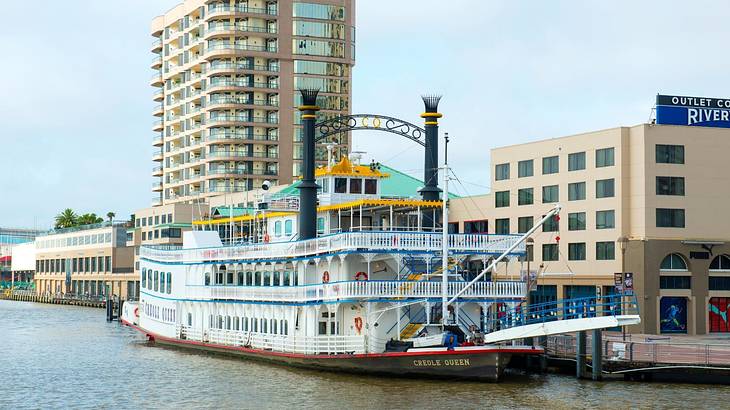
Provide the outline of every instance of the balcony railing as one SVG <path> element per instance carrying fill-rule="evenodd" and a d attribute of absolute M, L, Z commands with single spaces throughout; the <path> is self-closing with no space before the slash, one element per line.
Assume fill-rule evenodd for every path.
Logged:
<path fill-rule="evenodd" d="M 186 286 L 186 298 L 191 299 L 242 300 L 259 301 L 300 302 L 329 301 L 347 299 L 363 299 L 378 298 L 401 299 L 407 298 L 416 299 L 438 298 L 442 297 L 442 283 L 438 281 L 348 281 L 298 286 Z M 525 296 L 526 286 L 524 282 L 510 281 L 498 281 L 496 282 L 477 282 L 466 290 L 459 298 L 470 299 L 477 299 L 498 298 L 502 299 L 521 298 Z M 467 282 L 459 281 L 447 283 L 447 296 L 452 297 L 467 286 Z"/>
<path fill-rule="evenodd" d="M 207 140 L 209 141 L 213 141 L 231 139 L 247 140 L 262 141 L 278 141 L 278 137 L 276 136 L 256 135 L 252 133 L 230 132 L 221 132 L 217 133 L 209 133 Z"/>
<path fill-rule="evenodd" d="M 246 44 L 224 43 L 210 44 L 206 49 L 206 53 L 221 50 L 228 50 L 251 51 L 277 53 L 277 46 L 273 45 L 254 45 Z"/>
<path fill-rule="evenodd" d="M 210 117 L 208 121 L 209 124 L 212 124 L 224 122 L 249 122 L 254 123 L 277 124 L 279 119 L 273 118 L 253 116 L 255 117 L 237 116 L 221 115 L 223 116 Z"/>
<path fill-rule="evenodd" d="M 257 82 L 241 80 L 225 79 L 215 78 L 211 78 L 210 87 L 224 86 L 233 87 L 239 87 L 262 88 L 274 89 L 278 88 L 278 83 Z"/>
<path fill-rule="evenodd" d="M 214 62 L 210 64 L 209 70 L 222 70 L 226 69 L 231 70 L 244 70 L 261 71 L 278 72 L 279 70 L 278 65 L 270 65 L 268 66 L 243 63 L 221 62 Z"/>
<path fill-rule="evenodd" d="M 241 157 L 264 158 L 271 158 L 273 159 L 278 158 L 278 153 L 252 152 L 250 153 L 246 151 L 213 151 L 208 154 L 208 157 L 212 158 L 229 157 Z"/>
<path fill-rule="evenodd" d="M 206 34 L 209 33 L 235 31 L 247 32 L 277 34 L 277 27 L 261 27 L 246 25 L 234 25 L 228 24 L 226 25 L 218 25 L 210 27 L 205 30 Z"/>
<path fill-rule="evenodd" d="M 245 6 L 216 5 L 213 5 L 208 7 L 208 14 L 221 13 L 243 13 L 256 14 L 277 15 L 277 8 L 256 8 Z"/>
<path fill-rule="evenodd" d="M 440 252 L 442 248 L 442 238 L 440 233 L 403 232 L 348 232 L 324 236 L 314 239 L 299 241 L 257 244 L 206 249 L 194 249 L 179 251 L 164 251 L 151 248 L 142 248 L 141 255 L 150 260 L 162 262 L 193 262 L 256 259 L 268 259 L 302 257 L 317 254 L 365 249 L 387 253 L 396 251 L 403 252 Z M 449 250 L 455 254 L 502 254 L 520 238 L 516 235 L 454 234 L 449 234 L 447 243 Z M 524 241 L 511 252 L 522 256 L 525 251 Z"/>
<path fill-rule="evenodd" d="M 246 105 L 269 106 L 278 106 L 278 103 L 275 101 L 271 101 L 264 99 L 253 99 L 246 96 L 229 96 L 211 95 L 209 101 L 209 105 L 220 104 L 239 104 Z"/>

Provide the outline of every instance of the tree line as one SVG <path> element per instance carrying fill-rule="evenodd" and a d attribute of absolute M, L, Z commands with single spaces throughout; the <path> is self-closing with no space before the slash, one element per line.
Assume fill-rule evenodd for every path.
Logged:
<path fill-rule="evenodd" d="M 104 222 L 103 218 L 98 216 L 94 213 L 77 214 L 74 210 L 67 208 L 55 216 L 55 229 L 70 228 L 85 225 L 97 224 Z M 106 218 L 111 222 L 116 215 L 111 211 L 106 214 Z"/>

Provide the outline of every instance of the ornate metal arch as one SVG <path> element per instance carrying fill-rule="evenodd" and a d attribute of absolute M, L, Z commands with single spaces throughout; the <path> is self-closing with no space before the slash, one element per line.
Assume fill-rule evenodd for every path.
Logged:
<path fill-rule="evenodd" d="M 425 147 L 425 129 L 408 122 L 388 116 L 368 114 L 356 114 L 354 115 L 344 116 L 331 119 L 315 124 L 315 142 L 320 142 L 329 136 L 355 130 L 376 130 L 390 132 L 407 138 Z"/>

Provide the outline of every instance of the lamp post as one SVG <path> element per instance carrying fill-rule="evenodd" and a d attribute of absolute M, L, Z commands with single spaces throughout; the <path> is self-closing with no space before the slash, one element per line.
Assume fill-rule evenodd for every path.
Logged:
<path fill-rule="evenodd" d="M 625 277 L 625 254 L 626 250 L 629 240 L 626 236 L 622 236 L 617 239 L 621 252 L 621 265 L 622 285 L 621 295 L 620 297 L 621 303 L 620 305 L 623 310 L 624 302 L 624 298 L 625 290 L 624 288 L 625 284 L 623 280 Z M 622 341 L 626 342 L 626 330 L 625 326 L 622 326 Z"/>

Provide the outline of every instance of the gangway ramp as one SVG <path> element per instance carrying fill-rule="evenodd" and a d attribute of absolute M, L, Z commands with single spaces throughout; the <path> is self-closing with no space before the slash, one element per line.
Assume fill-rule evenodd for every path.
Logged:
<path fill-rule="evenodd" d="M 536 323 L 518 326 L 490 333 L 484 336 L 485 343 L 494 343 L 518 339 L 569 333 L 598 329 L 606 329 L 615 327 L 639 324 L 641 321 L 639 315 L 621 315 L 617 316 L 606 316 L 558 320 L 550 322 Z"/>

